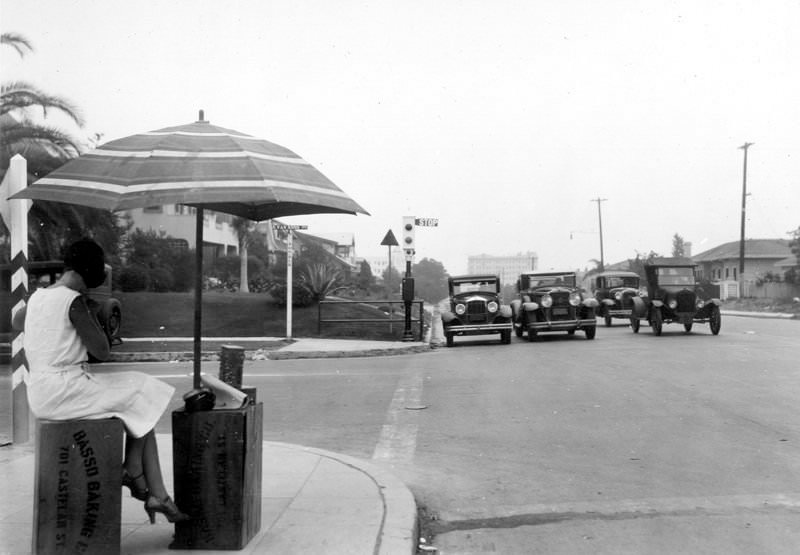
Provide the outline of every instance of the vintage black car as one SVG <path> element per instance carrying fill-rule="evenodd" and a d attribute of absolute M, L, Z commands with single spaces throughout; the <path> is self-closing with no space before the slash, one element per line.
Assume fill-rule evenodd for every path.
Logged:
<path fill-rule="evenodd" d="M 628 271 L 606 271 L 591 276 L 591 288 L 598 303 L 597 316 L 603 318 L 606 326 L 610 327 L 614 318 L 630 320 L 633 306 L 633 298 L 640 295 L 640 278 L 638 274 Z"/>
<path fill-rule="evenodd" d="M 441 315 L 444 333 L 448 347 L 453 346 L 455 336 L 494 334 L 500 334 L 502 344 L 510 343 L 512 326 L 510 308 L 501 304 L 499 278 L 495 275 L 464 275 L 450 277 L 448 281 L 449 295 L 449 310 L 442 310 Z"/>
<path fill-rule="evenodd" d="M 112 270 L 110 265 L 106 264 L 106 278 L 103 284 L 88 291 L 88 297 L 97 304 L 97 317 L 113 346 L 122 343 L 120 332 L 122 321 L 122 307 L 120 301 L 112 296 Z M 62 273 L 64 265 L 62 260 L 48 260 L 46 261 L 32 261 L 28 263 L 29 289 L 31 293 L 37 288 L 47 286 L 55 282 Z M 0 291 L 10 292 L 11 265 L 0 265 Z M 10 332 L 10 317 L 7 322 L 3 321 L 0 327 L 0 337 Z M 8 295 L 10 301 L 10 295 L 0 292 L 2 296 Z"/>
<path fill-rule="evenodd" d="M 511 302 L 513 324 L 516 335 L 521 338 L 526 331 L 530 341 L 534 341 L 540 332 L 549 332 L 564 331 L 571 335 L 577 330 L 584 330 L 587 339 L 594 339 L 596 332 L 596 310 L 598 303 L 596 299 L 585 296 L 577 285 L 575 272 L 530 272 L 521 274 L 517 284 L 519 298 Z"/>
<path fill-rule="evenodd" d="M 673 258 L 655 258 L 644 264 L 645 273 L 647 281 L 647 296 L 634 297 L 634 307 L 630 322 L 634 333 L 638 333 L 641 320 L 645 319 L 650 323 L 652 331 L 656 336 L 661 336 L 663 323 L 682 323 L 687 333 L 691 331 L 694 323 L 708 323 L 713 335 L 719 334 L 721 327 L 720 300 L 708 297 L 696 280 L 695 271 L 696 264 L 688 258 Z"/>

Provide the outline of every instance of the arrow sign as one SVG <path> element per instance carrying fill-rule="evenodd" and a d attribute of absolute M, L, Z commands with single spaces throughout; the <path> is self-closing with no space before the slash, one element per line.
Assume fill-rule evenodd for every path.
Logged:
<path fill-rule="evenodd" d="M 438 218 L 415 218 L 415 225 L 423 227 L 427 226 L 428 227 L 438 227 Z"/>
<path fill-rule="evenodd" d="M 398 246 L 398 242 L 395 237 L 391 229 L 390 228 L 381 242 L 380 245 L 387 246 Z"/>
<path fill-rule="evenodd" d="M 273 229 L 278 230 L 304 230 L 308 229 L 308 225 L 300 225 L 278 224 L 273 224 Z"/>

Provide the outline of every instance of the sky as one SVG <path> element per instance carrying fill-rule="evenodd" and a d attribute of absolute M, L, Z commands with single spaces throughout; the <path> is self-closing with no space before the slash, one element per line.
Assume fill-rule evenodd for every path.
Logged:
<path fill-rule="evenodd" d="M 137 133 L 193 122 L 201 108 L 210 122 L 280 144 L 308 160 L 372 215 L 320 215 L 285 218 L 286 223 L 308 225 L 308 233 L 354 232 L 358 256 L 386 255 L 381 241 L 389 228 L 400 239 L 403 215 L 438 219 L 439 226 L 416 229 L 417 259 L 434 258 L 451 274 L 466 273 L 468 255 L 536 252 L 540 269 L 590 269 L 600 257 L 601 219 L 604 261 L 609 264 L 651 252 L 669 256 L 675 233 L 692 244 L 694 254 L 740 238 L 744 144 L 752 142 L 748 152 L 746 228 L 747 238 L 785 238 L 800 225 L 800 32 L 800 4 L 795 1 L 597 1 L 313 0 L 235 1 L 173 0 L 0 0 L 0 30 L 27 36 L 35 50 L 21 59 L 11 47 L 0 50 L 1 81 L 25 80 L 80 106 L 87 122 L 80 135 L 102 134 L 101 143 Z"/>

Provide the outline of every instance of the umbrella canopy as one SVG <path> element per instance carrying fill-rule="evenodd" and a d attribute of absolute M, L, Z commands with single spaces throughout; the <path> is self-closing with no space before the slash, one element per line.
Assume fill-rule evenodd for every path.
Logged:
<path fill-rule="evenodd" d="M 289 149 L 239 132 L 212 125 L 204 119 L 201 111 L 200 120 L 193 123 L 134 135 L 107 143 L 69 162 L 34 183 L 16 197 L 71 203 L 112 210 L 121 210 L 166 204 L 184 204 L 235 215 L 258 221 L 282 216 L 322 213 L 368 213 L 313 166 Z"/>
<path fill-rule="evenodd" d="M 203 208 L 259 221 L 283 216 L 323 213 L 368 213 L 319 171 L 289 149 L 236 131 L 212 125 L 204 119 L 202 109 L 198 122 L 139 134 L 109 142 L 65 164 L 12 197 L 70 203 L 117 211 L 166 204 L 183 204 L 196 207 L 196 245 L 194 351 L 194 387 L 200 387 L 200 363 L 202 278 Z"/>

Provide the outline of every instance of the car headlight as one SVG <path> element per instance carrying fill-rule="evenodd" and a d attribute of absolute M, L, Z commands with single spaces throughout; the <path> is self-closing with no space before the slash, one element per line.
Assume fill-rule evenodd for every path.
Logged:
<path fill-rule="evenodd" d="M 466 311 L 466 306 L 463 304 L 457 304 L 455 307 L 455 311 L 457 315 L 463 315 Z"/>
<path fill-rule="evenodd" d="M 696 307 L 699 309 L 703 308 L 705 304 L 705 301 L 701 299 L 698 299 L 696 303 Z"/>
<path fill-rule="evenodd" d="M 497 312 L 498 308 L 499 308 L 498 303 L 494 301 L 490 301 L 487 305 L 487 308 L 490 313 L 494 313 Z"/>
<path fill-rule="evenodd" d="M 581 303 L 582 299 L 580 293 L 576 292 L 572 292 L 574 293 L 571 293 L 569 299 L 569 303 L 573 306 L 577 306 Z"/>
<path fill-rule="evenodd" d="M 673 310 L 677 307 L 677 300 L 675 299 L 670 299 L 667 304 L 668 304 L 668 307 Z"/>
<path fill-rule="evenodd" d="M 552 297 L 549 295 L 546 295 L 542 296 L 541 301 L 540 303 L 543 307 L 548 308 L 552 306 Z"/>
<path fill-rule="evenodd" d="M 622 299 L 622 291 L 619 291 L 614 295 L 616 300 L 618 300 L 618 301 Z"/>

